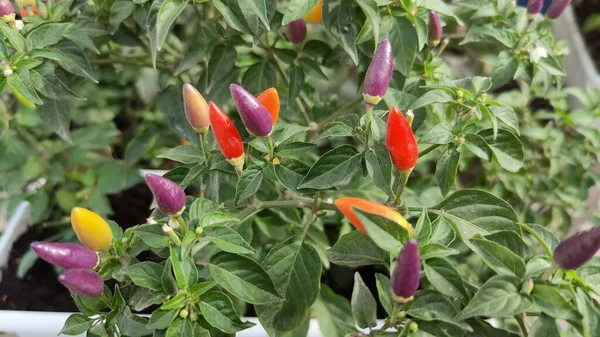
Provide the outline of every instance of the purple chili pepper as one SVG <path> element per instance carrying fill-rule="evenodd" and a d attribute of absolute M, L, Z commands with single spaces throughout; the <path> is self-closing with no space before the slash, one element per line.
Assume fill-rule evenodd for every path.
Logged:
<path fill-rule="evenodd" d="M 561 16 L 561 15 L 571 2 L 571 0 L 553 0 L 546 13 L 547 17 L 552 20 L 557 18 Z"/>
<path fill-rule="evenodd" d="M 240 86 L 236 84 L 230 84 L 230 90 L 231 94 L 242 120 L 249 133 L 255 136 L 262 137 L 269 135 L 272 130 L 273 124 L 271 115 L 267 109 L 257 100 L 258 99 Z"/>
<path fill-rule="evenodd" d="M 414 240 L 409 240 L 398 255 L 391 279 L 392 292 L 397 302 L 405 302 L 413 296 L 419 287 L 420 273 L 420 261 L 419 248 L 417 242 Z"/>
<path fill-rule="evenodd" d="M 0 17 L 1 17 L 13 14 L 15 13 L 14 8 L 10 0 L 0 0 Z"/>
<path fill-rule="evenodd" d="M 295 43 L 293 44 L 298 44 L 304 41 L 306 37 L 307 33 L 307 28 L 306 24 L 303 19 L 299 19 L 289 23 L 287 27 L 287 36 L 290 42 Z"/>
<path fill-rule="evenodd" d="M 146 182 L 153 194 L 160 210 L 171 216 L 177 216 L 184 210 L 186 199 L 185 193 L 179 185 L 172 181 L 159 175 L 151 174 L 147 174 L 145 177 Z"/>
<path fill-rule="evenodd" d="M 429 12 L 428 35 L 428 41 L 431 46 L 434 47 L 438 45 L 441 39 L 442 35 L 442 27 L 437 13 L 433 11 Z"/>
<path fill-rule="evenodd" d="M 391 45 L 388 39 L 381 41 L 373 59 L 367 70 L 363 86 L 363 96 L 366 103 L 372 105 L 376 105 L 382 99 L 386 92 L 392 76 L 393 68 L 393 54 Z"/>
<path fill-rule="evenodd" d="M 533 15 L 535 15 L 541 12 L 542 9 L 544 4 L 544 0 L 529 0 L 527 6 L 527 8 L 528 14 Z"/>
<path fill-rule="evenodd" d="M 53 265 L 67 269 L 92 269 L 98 264 L 99 260 L 97 253 L 81 245 L 61 242 L 32 242 L 31 247 L 40 258 Z"/>
<path fill-rule="evenodd" d="M 207 133 L 210 126 L 209 111 L 208 104 L 198 90 L 188 83 L 183 84 L 183 98 L 185 115 L 188 122 L 197 133 Z"/>
<path fill-rule="evenodd" d="M 71 269 L 66 271 L 59 276 L 59 281 L 66 287 L 74 293 L 80 296 L 87 297 L 97 297 L 102 294 L 104 287 L 103 281 L 99 274 L 89 269 Z"/>
<path fill-rule="evenodd" d="M 600 226 L 589 230 L 580 232 L 570 237 L 563 241 L 555 248 L 553 256 L 554 262 L 561 268 L 566 270 L 578 268 L 590 260 L 600 248 Z"/>

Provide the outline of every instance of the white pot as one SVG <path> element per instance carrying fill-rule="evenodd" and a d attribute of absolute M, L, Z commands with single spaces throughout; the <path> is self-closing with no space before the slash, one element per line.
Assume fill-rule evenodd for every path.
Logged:
<path fill-rule="evenodd" d="M 18 205 L 14 213 L 7 223 L 5 230 L 0 235 L 0 283 L 2 279 L 2 270 L 8 261 L 13 244 L 27 229 L 29 225 L 29 218 L 31 206 L 29 202 L 24 201 Z"/>

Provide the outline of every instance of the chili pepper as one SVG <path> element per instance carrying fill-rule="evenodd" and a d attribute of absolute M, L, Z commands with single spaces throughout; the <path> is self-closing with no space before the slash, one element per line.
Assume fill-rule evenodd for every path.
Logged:
<path fill-rule="evenodd" d="M 304 18 L 304 20 L 308 23 L 320 23 L 322 20 L 322 14 L 323 0 L 319 0 L 319 1 L 316 6 L 312 8 Z"/>
<path fill-rule="evenodd" d="M 45 261 L 56 266 L 66 269 L 77 269 L 81 268 L 86 269 L 91 269 L 97 266 L 99 262 L 99 258 L 97 253 L 81 245 L 61 242 L 32 242 L 31 247 L 36 254 Z"/>
<path fill-rule="evenodd" d="M 182 188 L 174 182 L 164 177 L 154 174 L 145 174 L 145 181 L 152 192 L 159 208 L 162 211 L 168 215 L 174 217 L 181 215 L 181 214 L 185 208 L 186 196 Z"/>
<path fill-rule="evenodd" d="M 397 170 L 401 172 L 408 172 L 412 170 L 416 164 L 419 154 L 418 145 L 409 123 L 401 112 L 396 107 L 392 107 L 389 114 L 387 125 L 386 144 L 390 154 L 393 163 Z"/>
<path fill-rule="evenodd" d="M 528 14 L 533 15 L 535 15 L 541 12 L 542 9 L 544 4 L 544 0 L 529 0 L 527 4 L 527 8 Z"/>
<path fill-rule="evenodd" d="M 287 36 L 290 42 L 297 44 L 301 43 L 305 40 L 307 33 L 307 27 L 305 21 L 301 19 L 299 19 L 289 23 L 287 27 Z"/>
<path fill-rule="evenodd" d="M 104 287 L 103 281 L 99 274 L 89 269 L 71 269 L 67 270 L 59 276 L 59 280 L 64 286 L 77 295 L 85 297 L 98 297 L 102 294 Z"/>
<path fill-rule="evenodd" d="M 240 173 L 244 163 L 244 146 L 240 134 L 231 120 L 212 100 L 209 104 L 209 114 L 211 125 L 215 139 L 222 153 L 231 165 Z"/>
<path fill-rule="evenodd" d="M 385 205 L 357 197 L 343 197 L 335 200 L 334 204 L 344 215 L 355 228 L 366 235 L 367 232 L 363 224 L 354 212 L 353 208 L 359 209 L 359 210 L 384 217 L 398 224 L 402 227 L 406 229 L 410 236 L 412 232 L 412 226 L 402 215 L 393 209 Z"/>
<path fill-rule="evenodd" d="M 4 21 L 6 20 L 13 21 L 15 12 L 12 4 L 10 0 L 0 0 L 0 18 Z M 8 16 L 13 16 L 9 18 Z"/>
<path fill-rule="evenodd" d="M 580 232 L 568 238 L 560 243 L 554 250 L 553 259 L 556 265 L 566 270 L 575 269 L 583 265 L 591 259 L 600 248 L 600 227 L 596 227 L 589 230 Z"/>
<path fill-rule="evenodd" d="M 442 27 L 437 13 L 433 11 L 429 12 L 428 36 L 428 43 L 433 47 L 437 46 L 441 40 L 442 34 Z"/>
<path fill-rule="evenodd" d="M 251 94 L 239 85 L 231 84 L 230 87 L 230 91 L 241 118 L 246 128 L 251 135 L 262 137 L 269 135 L 273 127 L 273 120 L 268 110 Z"/>
<path fill-rule="evenodd" d="M 35 0 L 17 0 L 17 4 L 19 8 L 19 12 L 22 18 L 29 16 L 31 12 L 33 15 L 38 15 L 39 13 L 37 9 L 37 5 Z M 30 13 L 29 9 L 32 9 Z"/>
<path fill-rule="evenodd" d="M 571 0 L 553 0 L 546 13 L 547 17 L 552 20 L 556 19 L 561 16 L 571 2 Z"/>
<path fill-rule="evenodd" d="M 71 219 L 72 227 L 81 243 L 88 248 L 95 251 L 107 250 L 110 246 L 113 237 L 111 229 L 107 222 L 99 215 L 87 209 L 79 207 L 74 207 L 71 212 Z"/>
<path fill-rule="evenodd" d="M 404 303 L 412 299 L 419 286 L 420 274 L 420 261 L 419 248 L 417 242 L 414 240 L 409 240 L 400 252 L 395 263 L 395 267 L 392 272 L 391 279 L 392 294 L 395 300 L 399 303 Z"/>
<path fill-rule="evenodd" d="M 385 94 L 389 85 L 392 76 L 393 68 L 393 54 L 391 45 L 388 39 L 381 41 L 373 59 L 370 64 L 367 70 L 363 86 L 363 97 L 365 102 L 370 105 L 375 105 L 379 103 Z"/>
<path fill-rule="evenodd" d="M 202 134 L 208 132 L 210 125 L 208 104 L 198 90 L 188 83 L 183 84 L 183 96 L 185 115 L 188 122 L 196 132 Z"/>
<path fill-rule="evenodd" d="M 273 87 L 271 87 L 262 92 L 257 98 L 260 103 L 267 109 L 271 115 L 273 123 L 273 128 L 278 120 L 280 109 L 280 101 L 277 89 Z"/>

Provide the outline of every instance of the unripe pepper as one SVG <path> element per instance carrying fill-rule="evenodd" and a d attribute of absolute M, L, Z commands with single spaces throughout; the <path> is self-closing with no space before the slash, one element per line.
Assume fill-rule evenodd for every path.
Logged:
<path fill-rule="evenodd" d="M 244 161 L 244 146 L 240 134 L 231 120 L 214 102 L 209 102 L 209 114 L 211 125 L 215 139 L 222 153 L 231 165 L 235 167 L 237 172 L 240 173 L 243 167 Z"/>
<path fill-rule="evenodd" d="M 15 12 L 12 4 L 10 0 L 0 0 L 0 18 L 4 21 L 13 21 Z"/>
<path fill-rule="evenodd" d="M 67 270 L 59 276 L 59 281 L 70 290 L 77 295 L 85 297 L 96 297 L 101 296 L 104 288 L 104 284 L 102 279 L 98 273 L 88 269 L 70 269 Z"/>
<path fill-rule="evenodd" d="M 319 1 L 315 7 L 311 9 L 305 17 L 304 20 L 308 23 L 321 23 L 322 19 L 322 14 L 323 0 L 319 0 Z"/>
<path fill-rule="evenodd" d="M 544 4 L 544 0 L 529 0 L 527 4 L 527 8 L 528 14 L 533 15 L 535 15 L 541 12 L 542 9 Z"/>
<path fill-rule="evenodd" d="M 175 217 L 181 215 L 181 214 L 185 208 L 186 196 L 182 188 L 174 182 L 164 177 L 154 174 L 146 174 L 145 179 L 146 182 L 153 194 L 157 204 L 161 211 L 167 214 L 167 215 Z"/>
<path fill-rule="evenodd" d="M 367 232 L 363 224 L 352 209 L 355 208 L 365 212 L 378 215 L 386 218 L 398 224 L 402 227 L 405 228 L 410 236 L 412 233 L 412 226 L 402 215 L 393 209 L 385 205 L 357 197 L 343 197 L 335 200 L 334 204 L 344 215 L 353 226 L 364 234 L 366 235 Z"/>
<path fill-rule="evenodd" d="M 441 40 L 442 34 L 442 27 L 437 13 L 433 11 L 429 12 L 428 35 L 428 43 L 433 47 L 437 46 Z"/>
<path fill-rule="evenodd" d="M 92 269 L 97 266 L 99 262 L 99 258 L 97 253 L 81 245 L 61 242 L 34 242 L 30 245 L 33 250 L 40 258 L 53 265 L 66 269 Z"/>
<path fill-rule="evenodd" d="M 241 118 L 246 128 L 251 135 L 262 137 L 268 136 L 272 130 L 273 126 L 273 120 L 269 112 L 253 95 L 237 84 L 230 84 L 230 91 Z"/>
<path fill-rule="evenodd" d="M 546 12 L 546 14 L 548 18 L 553 20 L 561 16 L 562 14 L 571 2 L 571 0 L 553 0 L 551 4 Z"/>
<path fill-rule="evenodd" d="M 391 279 L 392 294 L 395 300 L 400 303 L 404 303 L 412 298 L 412 297 L 418 289 L 420 278 L 420 257 L 418 243 L 414 240 L 409 240 L 400 252 L 395 263 L 395 267 L 392 272 Z"/>
<path fill-rule="evenodd" d="M 272 123 L 273 127 L 274 127 L 278 119 L 280 111 L 280 101 L 277 89 L 273 87 L 271 87 L 262 92 L 257 98 L 260 103 L 264 106 L 271 115 L 272 119 Z"/>
<path fill-rule="evenodd" d="M 112 239 L 112 232 L 110 227 L 106 221 L 99 215 L 87 209 L 79 207 L 74 207 L 71 212 L 71 219 L 72 227 L 81 243 L 88 248 L 95 251 L 101 251 L 106 250 L 110 247 Z"/>
<path fill-rule="evenodd" d="M 386 145 L 389 151 L 393 163 L 397 170 L 401 172 L 408 172 L 412 170 L 416 164 L 419 154 L 418 145 L 409 123 L 401 112 L 396 107 L 392 107 L 390 111 L 387 123 Z"/>
<path fill-rule="evenodd" d="M 209 110 L 208 104 L 198 90 L 188 83 L 183 84 L 183 96 L 185 115 L 188 122 L 196 132 L 202 134 L 208 132 L 209 127 L 210 127 Z"/>
<path fill-rule="evenodd" d="M 368 67 L 363 85 L 363 96 L 364 100 L 367 104 L 374 105 L 378 104 L 385 94 L 389 85 L 392 76 L 393 68 L 393 54 L 391 45 L 388 39 L 381 41 L 373 59 Z"/>
<path fill-rule="evenodd" d="M 301 43 L 305 40 L 307 33 L 307 27 L 305 21 L 301 19 L 299 19 L 289 23 L 287 27 L 287 36 L 290 42 L 297 44 Z"/>
<path fill-rule="evenodd" d="M 565 270 L 575 269 L 583 265 L 591 259 L 600 248 L 600 227 L 596 227 L 589 230 L 580 232 L 568 238 L 560 243 L 554 250 L 553 259 L 556 265 Z"/>

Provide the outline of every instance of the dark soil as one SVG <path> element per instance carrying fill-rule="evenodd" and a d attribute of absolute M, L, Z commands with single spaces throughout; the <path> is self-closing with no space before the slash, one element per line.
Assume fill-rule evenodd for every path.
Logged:
<path fill-rule="evenodd" d="M 588 17 L 595 13 L 600 13 L 600 0 L 581 0 L 579 1 L 574 1 L 573 4 L 575 15 L 580 27 L 585 23 Z M 585 33 L 582 32 L 586 45 L 596 66 L 596 70 L 600 70 L 600 29 L 596 29 L 596 30 Z"/>

